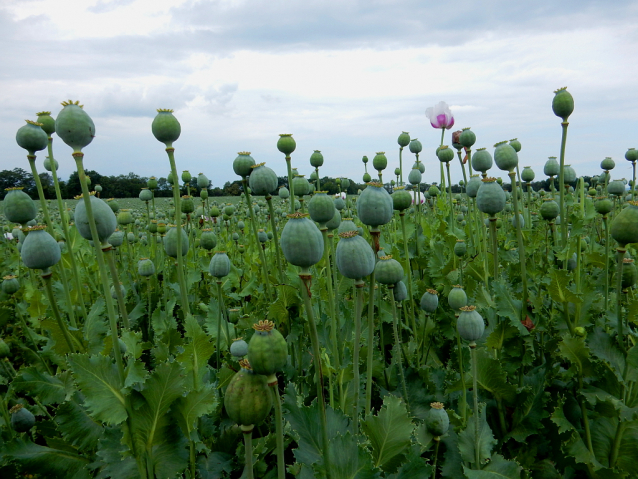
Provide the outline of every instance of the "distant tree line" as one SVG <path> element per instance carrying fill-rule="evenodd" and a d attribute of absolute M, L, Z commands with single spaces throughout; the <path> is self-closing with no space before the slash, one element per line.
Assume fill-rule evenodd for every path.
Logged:
<path fill-rule="evenodd" d="M 99 197 L 106 198 L 123 198 L 138 197 L 141 189 L 147 186 L 148 177 L 142 177 L 132 172 L 125 175 L 111 176 L 102 175 L 93 169 L 84 171 L 91 181 L 90 189 L 93 190 L 98 183 L 102 189 Z M 15 168 L 11 170 L 0 170 L 0 199 L 3 199 L 6 193 L 5 189 L 13 187 L 23 187 L 25 192 L 35 199 L 38 197 L 35 181 L 32 174 L 21 168 Z M 215 197 L 224 196 L 239 196 L 243 191 L 241 180 L 226 181 L 223 187 L 209 186 L 209 196 Z M 81 194 L 81 187 L 78 173 L 74 171 L 66 181 L 59 179 L 60 190 L 63 198 L 69 199 Z M 55 199 L 55 190 L 52 176 L 48 171 L 39 174 L 45 198 L 50 199 Z M 172 197 L 172 186 L 165 177 L 161 177 L 157 179 L 158 186 L 155 192 L 155 197 Z M 323 177 L 320 181 L 322 191 L 326 191 L 330 194 L 337 194 L 340 190 L 335 178 Z M 200 189 L 197 185 L 197 177 L 193 176 L 188 186 L 192 196 L 200 195 Z M 345 191 L 349 194 L 356 194 L 358 189 L 363 189 L 364 184 L 357 184 L 350 180 L 347 190 L 342 188 L 341 191 Z M 288 177 L 278 177 L 278 186 L 288 186 Z M 188 188 L 180 180 L 180 188 L 183 195 L 187 194 Z"/>

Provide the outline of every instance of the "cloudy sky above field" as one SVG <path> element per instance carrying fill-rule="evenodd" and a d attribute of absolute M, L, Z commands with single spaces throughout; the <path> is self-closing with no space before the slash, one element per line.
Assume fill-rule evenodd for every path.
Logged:
<path fill-rule="evenodd" d="M 529 2 L 463 0 L 454 2 L 367 0 L 1 0 L 0 5 L 0 100 L 0 169 L 28 168 L 24 153 L 15 142 L 15 131 L 38 111 L 51 110 L 57 115 L 64 99 L 79 99 L 96 124 L 96 138 L 85 150 L 85 167 L 109 176 L 132 172 L 145 176 L 165 176 L 170 170 L 163 147 L 152 135 L 150 127 L 156 108 L 173 108 L 182 126 L 182 135 L 175 145 L 178 170 L 206 173 L 216 187 L 236 178 L 231 167 L 237 151 L 251 151 L 254 158 L 285 175 L 285 162 L 275 146 L 279 133 L 293 133 L 298 145 L 292 161 L 301 173 L 310 174 L 309 158 L 314 149 L 322 150 L 325 160 L 321 174 L 360 179 L 363 173 L 362 156 L 385 150 L 390 162 L 386 180 L 398 163 L 397 135 L 406 130 L 424 144 L 425 181 L 439 181 L 439 165 L 434 154 L 441 133 L 430 126 L 423 112 L 443 99 L 451 106 L 458 128 L 471 127 L 477 136 L 476 149 L 516 137 L 521 141 L 520 166 L 531 165 L 540 179 L 546 157 L 559 155 L 561 121 L 551 113 L 553 90 L 567 85 L 577 104 L 569 126 L 567 160 L 579 174 L 598 174 L 600 161 L 608 155 L 617 161 L 612 177 L 631 177 L 631 167 L 623 156 L 628 147 L 638 147 L 638 1 L 540 0 Z M 54 152 L 61 165 L 60 177 L 67 178 L 73 167 L 69 148 L 58 141 Z M 407 152 L 404 170 L 408 171 L 414 157 Z M 461 178 L 459 165 L 454 163 L 454 180 Z"/>

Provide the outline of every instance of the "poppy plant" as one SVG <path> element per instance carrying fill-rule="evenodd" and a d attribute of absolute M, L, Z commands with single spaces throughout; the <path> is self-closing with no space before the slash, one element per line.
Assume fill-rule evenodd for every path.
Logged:
<path fill-rule="evenodd" d="M 450 129 L 454 124 L 454 118 L 452 113 L 449 107 L 446 102 L 441 101 L 433 107 L 427 108 L 425 113 L 427 118 L 430 120 L 432 127 L 440 129 Z"/>

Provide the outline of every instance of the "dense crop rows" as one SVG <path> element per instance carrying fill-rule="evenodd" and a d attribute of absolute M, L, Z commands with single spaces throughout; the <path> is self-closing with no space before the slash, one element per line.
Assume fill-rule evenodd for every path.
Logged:
<path fill-rule="evenodd" d="M 55 120 L 45 111 L 17 132 L 36 179 L 36 152 L 48 149 L 47 167 L 57 182 L 52 137 L 54 131 L 70 147 L 84 189 L 77 203 L 35 202 L 19 190 L 9 191 L 3 203 L 5 238 L 0 244 L 2 280 L 0 299 L 0 477 L 84 478 L 265 477 L 394 478 L 638 478 L 638 350 L 635 333 L 638 305 L 634 292 L 638 272 L 632 259 L 638 239 L 638 205 L 622 180 L 612 181 L 613 159 L 602 160 L 603 172 L 588 184 L 564 163 L 565 141 L 573 100 L 564 88 L 557 91 L 552 106 L 562 123 L 561 156 L 547 160 L 544 173 L 551 178 L 551 191 L 531 192 L 532 169 L 517 165 L 521 142 L 513 140 L 473 151 L 477 136 L 469 128 L 453 134 L 451 145 L 436 148 L 442 181 L 421 194 L 424 168 L 422 143 L 403 132 L 398 139 L 400 161 L 394 189 L 382 180 L 389 158 L 380 152 L 371 161 L 379 180 L 373 182 L 364 156 L 366 187 L 358 196 L 333 198 L 320 191 L 319 170 L 325 160 L 318 150 L 310 158 L 310 181 L 295 173 L 308 167 L 294 155 L 296 145 L 292 135 L 281 135 L 276 146 L 285 157 L 289 184 L 277 192 L 277 166 L 257 164 L 249 152 L 240 152 L 232 165 L 244 184 L 242 202 L 213 202 L 207 197 L 208 177 L 198 175 L 198 191 L 182 191 L 179 182 L 190 183 L 188 171 L 178 177 L 175 143 L 181 128 L 170 110 L 159 110 L 151 131 L 166 147 L 174 192 L 173 200 L 154 200 L 152 178 L 137 200 L 101 200 L 84 174 L 83 153 L 95 134 L 95 124 L 77 103 L 67 102 Z M 445 132 L 454 122 L 441 103 L 427 113 L 433 126 Z M 451 193 L 450 168 L 457 156 L 464 177 L 462 194 Z M 489 175 L 496 167 L 508 175 L 511 193 Z M 416 160 L 409 174 L 403 175 L 407 147 Z M 57 161 L 70 161 L 60 144 Z M 636 149 L 625 154 L 635 169 Z"/>

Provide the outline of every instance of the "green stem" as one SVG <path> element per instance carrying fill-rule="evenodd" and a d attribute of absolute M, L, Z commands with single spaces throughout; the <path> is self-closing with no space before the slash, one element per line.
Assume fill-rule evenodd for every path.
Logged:
<path fill-rule="evenodd" d="M 268 204 L 271 228 L 273 235 L 276 257 L 280 283 L 284 284 L 284 272 L 280 255 L 280 251 L 278 233 L 277 228 L 275 222 L 275 214 L 274 209 L 272 203 L 272 197 L 269 193 L 265 198 Z"/>
<path fill-rule="evenodd" d="M 490 216 L 489 220 L 490 234 L 492 242 L 493 264 L 494 275 L 494 279 L 497 280 L 499 276 L 498 269 L 498 243 L 496 227 L 496 222 L 497 220 L 495 216 Z"/>
<path fill-rule="evenodd" d="M 521 267 L 522 291 L 521 321 L 525 319 L 527 308 L 527 303 L 528 287 L 526 271 L 526 264 L 525 245 L 523 239 L 518 204 L 518 186 L 515 179 L 515 175 L 514 171 L 510 171 L 509 175 L 511 180 L 511 185 L 513 196 L 515 219 L 515 225 L 517 232 L 517 238 L 519 254 L 519 262 Z"/>
<path fill-rule="evenodd" d="M 284 446 L 283 425 L 283 418 L 281 404 L 281 399 L 278 388 L 278 383 L 275 375 L 275 381 L 269 384 L 273 393 L 273 398 L 275 413 L 276 441 L 277 466 L 278 472 L 278 479 L 285 479 L 286 470 L 285 469 Z"/>
<path fill-rule="evenodd" d="M 359 364 L 361 325 L 361 320 L 363 305 L 363 288 L 366 284 L 362 281 L 358 279 L 355 283 L 356 293 L 355 318 L 355 335 L 353 349 L 353 380 L 354 388 L 353 411 L 353 424 L 354 436 L 358 438 L 359 430 L 359 397 L 360 383 Z"/>
<path fill-rule="evenodd" d="M 432 475 L 432 479 L 436 479 L 437 464 L 438 456 L 440 441 L 440 436 L 439 438 L 438 436 L 434 438 L 435 443 L 436 441 L 435 450 L 433 464 Z"/>
<path fill-rule="evenodd" d="M 328 437 L 325 400 L 324 393 L 322 364 L 320 346 L 312 304 L 310 297 L 310 289 L 312 276 L 307 269 L 302 268 L 299 276 L 303 283 L 302 292 L 307 316 L 315 366 L 317 395 L 320 411 L 321 429 L 324 458 L 324 465 L 328 479 L 330 478 L 329 443 Z"/>
<path fill-rule="evenodd" d="M 609 288 L 609 233 L 609 227 L 607 215 L 604 215 L 602 219 L 605 231 L 605 288 L 604 292 L 605 296 L 604 310 L 608 312 Z"/>
<path fill-rule="evenodd" d="M 113 255 L 113 249 L 111 247 L 103 250 L 107 260 L 113 282 L 113 287 L 116 294 L 116 297 L 122 319 L 122 327 L 126 329 L 130 329 L 129 320 L 124 299 L 122 295 L 119 278 Z"/>
<path fill-rule="evenodd" d="M 253 455 L 252 438 L 252 434 L 253 426 L 246 427 L 242 426 L 243 433 L 244 437 L 245 449 L 245 470 L 247 479 L 254 479 L 253 464 Z"/>
<path fill-rule="evenodd" d="M 399 375 L 401 380 L 404 398 L 408 411 L 410 410 L 409 401 L 407 390 L 407 386 L 403 369 L 403 365 L 401 349 L 401 340 L 398 328 L 398 324 L 396 308 L 396 301 L 394 291 L 394 285 L 387 285 L 391 292 L 392 300 L 393 326 L 393 332 L 395 341 L 394 350 L 394 361 L 399 370 Z"/>
<path fill-rule="evenodd" d="M 335 309 L 335 296 L 333 290 L 333 281 L 331 268 L 330 249 L 330 245 L 327 236 L 328 229 L 324 224 L 320 229 L 323 238 L 324 246 L 324 252 L 323 257 L 326 263 L 326 280 L 328 291 L 328 301 L 329 313 L 331 321 L 331 329 L 330 334 L 331 338 L 333 355 L 334 355 L 336 369 L 340 370 L 340 350 L 337 339 L 338 325 L 338 320 Z"/>
<path fill-rule="evenodd" d="M 290 214 L 293 214 L 295 211 L 295 205 L 294 190 L 293 181 L 292 183 L 293 177 L 291 163 L 291 157 L 286 155 L 285 159 L 287 164 L 288 182 L 289 195 L 290 207 Z"/>
<path fill-rule="evenodd" d="M 222 283 L 219 279 L 216 283 L 217 283 L 218 304 L 218 318 L 216 346 L 217 366 L 218 371 L 221 366 L 221 325 L 223 317 L 223 309 L 222 304 L 223 300 L 222 291 Z"/>
<path fill-rule="evenodd" d="M 458 358 L 459 367 L 461 383 L 462 394 L 459 407 L 463 421 L 464 427 L 467 422 L 467 389 L 465 381 L 465 371 L 464 366 L 462 345 L 460 337 L 458 330 L 457 329 L 456 335 Z M 457 321 L 458 323 L 458 314 L 455 314 Z"/>
<path fill-rule="evenodd" d="M 372 390 L 373 360 L 374 344 L 374 312 L 375 280 L 375 273 L 374 270 L 370 276 L 368 305 L 368 341 L 367 360 L 366 383 L 366 402 L 365 415 L 369 415 L 371 410 Z M 378 239 L 381 231 L 373 231 L 370 232 L 373 236 L 373 249 L 376 262 L 376 257 L 379 250 L 379 244 Z"/>
<path fill-rule="evenodd" d="M 476 344 L 473 340 L 470 344 L 472 366 L 473 386 L 473 393 L 474 421 L 475 429 L 474 433 L 475 447 L 475 460 L 476 470 L 481 469 L 480 454 L 480 440 L 479 429 L 480 423 L 479 419 L 478 400 L 477 362 L 476 351 Z"/>
<path fill-rule="evenodd" d="M 184 275 L 184 260 L 182 254 L 182 239 L 181 232 L 182 228 L 181 213 L 181 204 L 179 184 L 179 178 L 177 175 L 177 171 L 174 156 L 175 149 L 171 146 L 166 148 L 171 168 L 172 175 L 174 179 L 173 184 L 173 195 L 175 210 L 175 221 L 177 237 L 176 238 L 176 253 L 178 282 L 180 287 L 180 291 L 181 307 L 185 317 L 190 314 L 190 310 L 187 287 Z"/>
<path fill-rule="evenodd" d="M 410 300 L 409 304 L 410 308 L 410 316 L 412 319 L 412 328 L 415 335 L 417 330 L 416 319 L 416 308 L 414 303 L 413 290 L 413 284 L 411 267 L 406 230 L 405 219 L 405 211 L 401 211 L 399 215 L 401 223 L 402 233 L 404 248 L 404 253 L 406 264 L 406 272 L 408 279 L 408 289 Z"/>
<path fill-rule="evenodd" d="M 33 337 L 32 333 L 25 320 L 23 316 L 20 312 L 18 308 L 17 301 L 15 297 L 13 297 L 14 307 L 15 312 L 22 324 L 25 334 L 33 345 L 35 353 L 40 361 L 46 369 L 49 374 L 53 376 L 53 372 L 51 370 L 49 366 L 41 355 L 38 349 L 37 343 Z"/>
<path fill-rule="evenodd" d="M 616 304 L 617 326 L 618 342 L 620 347 L 624 352 L 624 324 L 622 314 L 621 302 L 622 296 L 622 269 L 624 256 L 626 252 L 625 245 L 619 245 L 617 249 L 616 295 Z"/>
<path fill-rule="evenodd" d="M 75 353 L 76 351 L 72 338 L 65 323 L 60 315 L 51 285 L 51 271 L 47 272 L 43 272 L 42 277 L 47 295 L 55 318 L 59 328 L 63 334 L 65 340 L 70 351 L 71 352 Z"/>
<path fill-rule="evenodd" d="M 245 197 L 250 216 L 252 228 L 254 236 L 254 240 L 260 255 L 260 260 L 262 264 L 262 269 L 264 278 L 263 279 L 266 291 L 266 297 L 269 303 L 271 300 L 271 295 L 269 278 L 265 255 L 263 249 L 259 247 L 260 243 L 259 241 L 257 223 L 252 205 L 251 204 L 250 195 L 248 191 L 248 183 L 246 177 L 242 177 L 242 183 Z"/>
<path fill-rule="evenodd" d="M 567 241 L 567 231 L 568 221 L 565 212 L 565 192 L 564 173 L 565 153 L 567 130 L 569 123 L 565 121 L 561 123 L 562 127 L 561 149 L 560 156 L 559 184 L 560 194 L 560 206 L 561 228 L 561 248 L 565 248 Z"/>

